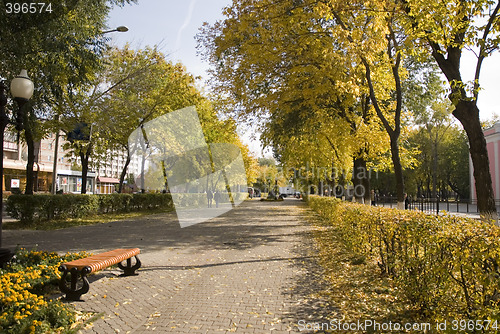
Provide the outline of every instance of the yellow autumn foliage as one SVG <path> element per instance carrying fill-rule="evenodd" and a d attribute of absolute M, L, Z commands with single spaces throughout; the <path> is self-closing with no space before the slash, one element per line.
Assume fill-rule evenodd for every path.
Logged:
<path fill-rule="evenodd" d="M 498 279 L 500 258 L 500 227 L 482 221 L 454 216 L 436 216 L 410 210 L 398 210 L 380 207 L 375 207 L 345 202 L 332 198 L 309 196 L 308 201 L 310 206 L 333 227 L 338 228 L 347 246 L 353 253 L 376 261 L 382 272 L 390 276 L 401 294 L 408 302 L 410 307 L 427 320 L 434 322 L 452 319 L 469 319 L 500 320 L 500 283 Z"/>

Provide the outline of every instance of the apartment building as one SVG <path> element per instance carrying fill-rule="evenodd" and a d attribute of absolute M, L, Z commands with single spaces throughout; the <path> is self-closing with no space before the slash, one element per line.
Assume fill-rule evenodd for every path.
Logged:
<path fill-rule="evenodd" d="M 96 178 L 97 183 L 96 192 L 101 194 L 112 193 L 115 191 L 115 187 L 119 184 L 119 179 L 126 162 L 126 152 L 115 150 L 107 152 L 109 158 L 99 162 L 96 168 L 97 180 Z M 126 184 L 128 181 L 128 176 L 137 177 L 140 173 L 140 162 L 135 158 L 130 161 L 128 167 L 125 182 Z M 132 191 L 133 189 L 129 188 L 126 190 Z"/>
<path fill-rule="evenodd" d="M 26 183 L 25 173 L 27 161 L 27 147 L 21 142 L 17 140 L 17 134 L 6 132 L 4 136 L 4 170 L 3 189 L 10 192 L 19 189 L 23 190 Z M 95 170 L 90 166 L 87 176 L 87 193 L 113 193 L 119 181 L 119 177 L 126 161 L 126 156 L 124 152 L 110 151 L 106 159 L 97 163 L 91 163 L 91 166 L 99 166 Z M 35 144 L 34 187 L 35 192 L 50 192 L 52 185 L 54 162 L 56 154 L 56 135 L 51 133 L 48 137 Z M 81 193 L 82 176 L 79 158 L 73 159 L 68 158 L 68 151 L 64 150 L 65 139 L 62 134 L 59 138 L 59 144 L 57 149 L 56 188 L 64 193 Z M 139 162 L 135 160 L 130 162 L 128 169 L 128 175 L 139 175 Z"/>

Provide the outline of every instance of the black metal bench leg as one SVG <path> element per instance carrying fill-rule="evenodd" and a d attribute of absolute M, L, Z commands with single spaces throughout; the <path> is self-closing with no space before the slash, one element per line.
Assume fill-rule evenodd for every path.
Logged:
<path fill-rule="evenodd" d="M 141 267 L 141 263 L 138 257 L 136 256 L 135 255 L 136 263 L 132 266 L 131 258 L 130 258 L 126 260 L 127 264 L 126 266 L 122 265 L 122 263 L 118 263 L 118 267 L 123 270 L 124 270 L 124 272 L 123 276 L 129 276 L 136 275 L 135 271 Z"/>
<path fill-rule="evenodd" d="M 59 270 L 63 273 L 59 282 L 59 287 L 61 291 L 66 294 L 66 300 L 75 301 L 79 301 L 82 295 L 89 291 L 89 283 L 86 276 L 90 272 L 90 268 L 86 267 L 79 271 L 76 267 L 69 270 L 64 265 L 60 265 Z M 80 276 L 82 280 L 82 287 L 77 290 L 77 283 Z M 71 274 L 70 281 L 70 286 L 67 285 L 66 279 L 68 272 Z"/>

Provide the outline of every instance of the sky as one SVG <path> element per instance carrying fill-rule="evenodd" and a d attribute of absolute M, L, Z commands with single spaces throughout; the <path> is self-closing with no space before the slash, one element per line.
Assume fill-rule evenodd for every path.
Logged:
<path fill-rule="evenodd" d="M 197 55 L 195 36 L 204 22 L 213 23 L 224 18 L 222 14 L 223 8 L 231 4 L 232 0 L 191 0 L 187 1 L 169 0 L 139 0 L 137 4 L 114 8 L 111 13 L 108 22 L 110 30 L 119 26 L 127 26 L 130 30 L 123 33 L 115 32 L 107 35 L 112 39 L 111 43 L 120 46 L 128 42 L 134 48 L 139 48 L 147 46 L 159 45 L 162 52 L 167 55 L 167 59 L 176 62 L 181 62 L 192 75 L 202 77 L 201 86 L 208 78 L 206 71 L 209 67 L 208 63 L 204 62 L 201 57 Z M 239 133 L 244 143 L 248 145 L 251 151 L 257 156 L 269 155 L 269 151 L 262 153 L 262 148 L 257 139 L 252 138 L 253 131 L 240 128 Z"/>
<path fill-rule="evenodd" d="M 205 76 L 205 71 L 208 67 L 207 63 L 202 62 L 201 57 L 196 55 L 196 42 L 194 38 L 205 21 L 212 23 L 223 18 L 222 9 L 231 3 L 231 0 L 191 0 L 187 1 L 169 0 L 139 0 L 137 4 L 113 8 L 107 25 L 112 28 L 123 25 L 128 27 L 130 31 L 123 33 L 113 33 L 109 34 L 115 44 L 120 46 L 128 42 L 135 48 L 156 45 L 160 45 L 162 52 L 166 54 L 169 60 L 182 62 L 192 74 Z"/>
<path fill-rule="evenodd" d="M 201 85 L 208 77 L 206 71 L 210 66 L 197 55 L 195 36 L 204 22 L 212 24 L 218 20 L 224 19 L 222 9 L 231 4 L 232 0 L 190 0 L 186 1 L 170 0 L 139 0 L 138 4 L 112 9 L 108 23 L 109 29 L 124 25 L 128 27 L 130 31 L 123 33 L 116 32 L 108 34 L 114 45 L 121 46 L 128 42 L 134 48 L 156 45 L 160 45 L 161 51 L 167 55 L 168 60 L 182 63 L 192 75 L 202 77 Z M 482 120 L 491 119 L 495 113 L 500 115 L 498 104 L 500 65 L 500 52 L 484 61 L 480 82 L 483 89 L 480 93 L 478 103 Z M 462 61 L 462 70 L 465 80 L 472 80 L 474 73 L 474 56 L 470 53 L 464 55 Z M 261 147 L 256 140 L 251 139 L 252 130 L 244 132 L 241 128 L 243 142 L 244 141 L 256 155 L 261 156 Z"/>

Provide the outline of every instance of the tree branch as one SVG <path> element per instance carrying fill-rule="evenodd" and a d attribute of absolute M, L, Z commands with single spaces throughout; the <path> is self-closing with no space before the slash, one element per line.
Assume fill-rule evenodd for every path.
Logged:
<path fill-rule="evenodd" d="M 481 45 L 475 72 L 474 81 L 474 98 L 476 104 L 479 92 L 479 80 L 482 64 L 486 56 L 487 42 L 486 44 L 487 38 L 491 30 L 493 24 L 497 17 L 498 13 L 500 9 L 500 1 L 498 1 L 496 6 L 493 12 L 490 16 L 487 24 L 483 33 L 482 40 L 482 45 Z"/>

